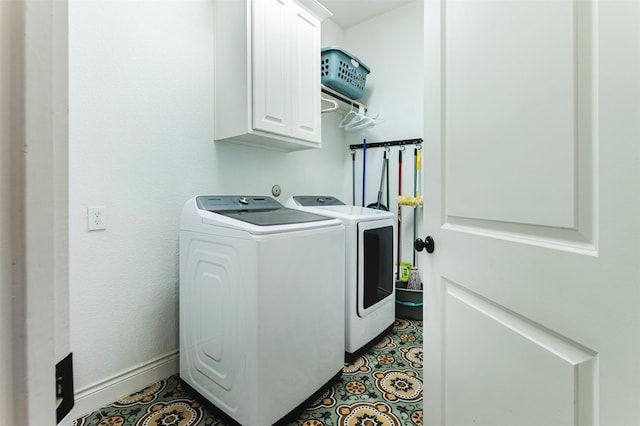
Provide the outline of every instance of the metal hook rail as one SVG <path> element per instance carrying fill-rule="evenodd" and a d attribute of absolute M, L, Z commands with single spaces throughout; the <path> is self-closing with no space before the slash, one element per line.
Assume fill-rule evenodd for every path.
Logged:
<path fill-rule="evenodd" d="M 327 87 L 328 86 L 321 85 L 321 92 L 326 94 L 342 102 L 357 108 L 361 106 L 363 107 L 366 113 L 367 109 L 365 105 L 351 99 Z"/>
<path fill-rule="evenodd" d="M 421 138 L 417 138 L 413 139 L 401 140 L 382 142 L 370 143 L 366 143 L 366 149 L 373 148 L 377 148 L 381 147 L 386 148 L 393 146 L 416 145 L 421 146 L 423 139 Z M 364 148 L 365 144 L 353 144 L 355 145 L 350 145 L 350 149 L 353 150 L 360 149 Z"/>

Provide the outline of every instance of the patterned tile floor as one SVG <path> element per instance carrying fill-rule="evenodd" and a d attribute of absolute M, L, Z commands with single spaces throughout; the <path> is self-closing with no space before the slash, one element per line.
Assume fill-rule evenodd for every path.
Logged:
<path fill-rule="evenodd" d="M 304 411 L 296 421 L 291 422 L 286 426 L 421 426 L 423 417 L 422 406 L 423 391 L 422 372 L 423 351 L 422 346 L 423 321 L 399 319 L 395 322 L 393 331 L 367 353 L 344 367 L 341 379 L 328 391 Z M 74 421 L 72 426 L 226 426 L 226 424 L 183 390 L 178 377 L 174 375 L 151 385 Z"/>

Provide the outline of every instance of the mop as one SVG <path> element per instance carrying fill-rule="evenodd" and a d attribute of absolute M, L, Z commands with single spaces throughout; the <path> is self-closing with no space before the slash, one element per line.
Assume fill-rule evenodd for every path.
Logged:
<path fill-rule="evenodd" d="M 419 182 L 418 175 L 420 174 L 421 164 L 421 148 L 415 148 L 414 151 L 414 195 L 399 195 L 397 201 L 399 205 L 412 206 L 423 206 L 423 199 L 419 195 L 417 184 L 418 180 Z"/>
<path fill-rule="evenodd" d="M 418 207 L 423 205 L 423 201 L 419 194 L 418 188 L 418 184 L 421 166 L 421 149 L 415 148 L 414 151 L 414 191 L 413 189 L 414 196 L 400 196 L 398 199 L 399 210 L 401 205 L 414 206 L 413 221 L 413 241 L 416 241 L 417 231 L 417 207 Z M 412 266 L 409 281 L 407 287 L 408 289 L 419 290 L 422 286 L 416 264 L 416 253 L 414 249 L 413 253 Z"/>

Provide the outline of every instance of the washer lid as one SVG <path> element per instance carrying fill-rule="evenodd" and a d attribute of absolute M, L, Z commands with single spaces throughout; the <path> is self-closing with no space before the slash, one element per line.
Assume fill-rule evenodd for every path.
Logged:
<path fill-rule="evenodd" d="M 306 196 L 292 196 L 293 200 L 300 206 L 318 206 L 341 205 L 345 205 L 345 203 L 334 197 L 330 196 L 304 195 Z"/>
<path fill-rule="evenodd" d="M 332 219 L 329 217 L 294 209 L 285 208 L 278 202 L 271 197 L 261 196 L 223 195 L 214 195 L 210 196 L 200 196 L 196 197 L 196 202 L 199 209 L 226 216 L 238 220 L 260 226 L 282 225 L 322 221 Z"/>

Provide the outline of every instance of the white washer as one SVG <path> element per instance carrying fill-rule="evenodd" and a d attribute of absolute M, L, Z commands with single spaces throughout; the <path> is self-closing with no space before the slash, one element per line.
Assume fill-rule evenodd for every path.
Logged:
<path fill-rule="evenodd" d="M 389 212 L 368 208 L 346 205 L 334 196 L 295 196 L 288 199 L 285 205 L 305 211 L 333 217 L 341 220 L 346 227 L 345 242 L 346 251 L 345 276 L 346 293 L 345 306 L 345 358 L 349 363 L 365 352 L 392 329 L 395 319 L 395 302 L 394 245 L 396 230 L 395 216 Z"/>
<path fill-rule="evenodd" d="M 340 220 L 287 208 L 270 197 L 223 195 L 194 197 L 187 202 L 182 210 L 180 239 L 180 376 L 186 386 L 212 404 L 227 419 L 242 425 L 268 426 L 296 414 L 326 390 L 341 375 L 344 359 L 344 227 Z"/>

